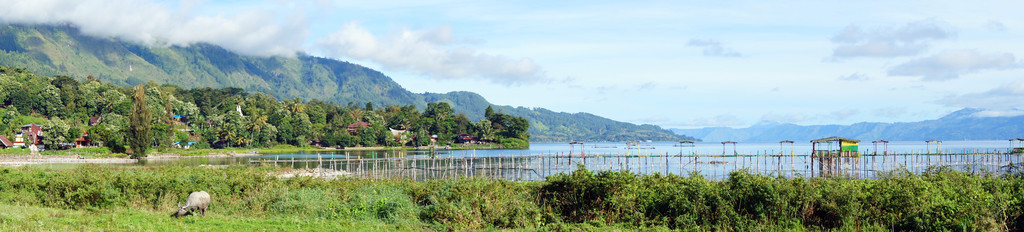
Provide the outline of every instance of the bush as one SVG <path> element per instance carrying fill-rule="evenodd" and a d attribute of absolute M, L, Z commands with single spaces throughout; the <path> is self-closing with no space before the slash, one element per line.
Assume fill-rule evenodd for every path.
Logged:
<path fill-rule="evenodd" d="M 478 179 L 437 180 L 422 182 L 407 180 L 323 180 L 304 177 L 281 179 L 268 174 L 275 171 L 270 167 L 234 167 L 219 169 L 167 166 L 142 167 L 83 165 L 72 169 L 55 171 L 36 168 L 0 168 L 0 203 L 71 209 L 100 210 L 127 208 L 168 213 L 192 191 L 208 191 L 213 198 L 208 214 L 241 217 L 283 217 L 291 220 L 358 221 L 394 225 L 404 228 L 432 228 L 440 230 L 532 229 L 565 230 L 633 229 L 764 230 L 1016 230 L 1024 226 L 1024 175 L 993 176 L 989 174 L 978 175 L 942 168 L 930 169 L 921 175 L 906 171 L 891 172 L 873 180 L 834 178 L 787 178 L 735 172 L 725 181 L 710 181 L 698 175 L 683 177 L 672 175 L 639 175 L 622 171 L 591 171 L 581 168 L 570 173 L 550 176 L 546 181 L 524 182 Z"/>
<path fill-rule="evenodd" d="M 465 179 L 458 180 L 443 180 L 431 181 L 427 184 L 429 191 L 424 198 L 423 209 L 421 218 L 436 225 L 450 230 L 455 229 L 480 229 L 489 227 L 506 228 L 534 228 L 542 223 L 540 207 L 535 203 L 534 192 L 530 186 L 505 180 Z"/>

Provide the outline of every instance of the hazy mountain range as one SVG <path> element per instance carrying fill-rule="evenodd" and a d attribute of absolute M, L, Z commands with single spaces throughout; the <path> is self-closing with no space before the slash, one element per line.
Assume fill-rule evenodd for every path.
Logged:
<path fill-rule="evenodd" d="M 1002 117 L 986 117 L 979 113 L 985 110 L 979 109 L 966 108 L 949 114 L 939 119 L 916 122 L 890 123 L 878 123 L 866 122 L 849 125 L 825 125 L 805 126 L 767 122 L 763 122 L 748 128 L 741 128 L 713 127 L 697 129 L 671 129 L 676 133 L 689 135 L 704 141 L 775 142 L 784 140 L 805 141 L 833 136 L 839 136 L 867 141 L 882 140 L 896 141 L 939 140 L 1000 140 L 1024 137 L 1024 116 Z"/>
<path fill-rule="evenodd" d="M 465 113 L 472 121 L 482 119 L 484 109 L 491 104 L 479 94 L 464 91 L 444 93 L 412 93 L 381 72 L 348 62 L 299 54 L 294 57 L 261 57 L 241 55 L 215 45 L 200 43 L 187 46 L 153 46 L 127 42 L 114 38 L 100 38 L 84 35 L 73 25 L 0 25 L 0 65 L 25 68 L 41 75 L 65 75 L 81 80 L 91 75 L 105 82 L 125 86 L 152 81 L 177 85 L 185 88 L 208 87 L 238 87 L 246 90 L 268 93 L 280 99 L 319 99 L 339 104 L 372 102 L 376 105 L 414 105 L 424 110 L 426 103 L 443 101 L 451 104 L 456 113 Z M 525 118 L 532 124 L 529 131 L 534 142 L 557 141 L 631 141 L 642 140 L 673 141 L 687 138 L 653 125 L 638 125 L 616 121 L 586 113 L 567 113 L 538 108 L 495 106 L 495 110 Z"/>

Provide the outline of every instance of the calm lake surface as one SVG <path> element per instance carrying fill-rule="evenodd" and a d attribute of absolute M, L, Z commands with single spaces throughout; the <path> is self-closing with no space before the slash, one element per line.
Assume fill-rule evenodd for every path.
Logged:
<path fill-rule="evenodd" d="M 938 146 L 921 141 L 894 141 L 876 147 L 870 142 L 860 144 L 861 158 L 810 158 L 811 144 L 807 142 L 796 142 L 792 144 L 764 143 L 751 143 L 723 144 L 716 142 L 699 142 L 691 145 L 669 142 L 642 143 L 633 145 L 622 143 L 589 143 L 571 146 L 566 143 L 531 143 L 530 149 L 406 151 L 345 151 L 303 154 L 270 154 L 246 157 L 226 158 L 194 158 L 175 160 L 152 160 L 139 165 L 249 165 L 254 162 L 264 161 L 297 168 L 317 167 L 338 169 L 373 178 L 393 177 L 426 178 L 449 178 L 455 176 L 483 176 L 524 180 L 537 180 L 553 174 L 572 171 L 581 165 L 593 170 L 628 170 L 635 173 L 669 173 L 686 176 L 696 173 L 712 179 L 723 179 L 736 170 L 792 177 L 801 176 L 841 176 L 855 178 L 876 178 L 880 173 L 905 168 L 917 174 L 933 166 L 943 166 L 971 172 L 1005 172 L 1024 159 L 1018 155 L 1003 154 L 1013 146 L 1009 141 L 944 141 Z M 400 157 L 402 161 L 352 161 L 362 159 L 378 159 Z"/>

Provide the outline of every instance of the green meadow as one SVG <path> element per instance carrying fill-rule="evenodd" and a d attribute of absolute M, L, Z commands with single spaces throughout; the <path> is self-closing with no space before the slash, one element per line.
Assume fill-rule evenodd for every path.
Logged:
<path fill-rule="evenodd" d="M 1024 177 L 1017 174 L 972 174 L 939 167 L 918 175 L 903 171 L 891 172 L 878 179 L 821 178 L 788 178 L 735 172 L 723 181 L 709 180 L 699 176 L 643 175 L 621 172 L 579 170 L 550 177 L 543 181 L 524 182 L 484 179 L 435 180 L 431 181 L 338 179 L 330 181 L 305 177 L 279 178 L 274 175 L 285 170 L 280 168 L 237 166 L 222 168 L 172 166 L 111 166 L 84 165 L 73 168 L 52 170 L 39 167 L 0 168 L 0 231 L 181 231 L 384 231 L 519 230 L 533 231 L 654 230 L 710 231 L 731 230 L 822 230 L 974 230 L 998 231 L 1015 230 L 1024 226 L 1021 212 L 1024 207 Z M 169 217 L 178 202 L 183 202 L 190 191 L 208 191 L 214 197 L 206 216 Z"/>

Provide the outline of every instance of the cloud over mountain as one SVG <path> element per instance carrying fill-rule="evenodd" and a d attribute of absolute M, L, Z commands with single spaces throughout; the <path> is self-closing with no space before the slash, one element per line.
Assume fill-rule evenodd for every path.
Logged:
<path fill-rule="evenodd" d="M 245 11 L 229 16 L 224 15 L 210 16 L 195 15 L 190 12 L 194 6 L 188 3 L 183 3 L 183 7 L 175 9 L 168 5 L 144 0 L 36 0 L 30 1 L 0 0 L 0 22 L 34 24 L 62 24 L 69 23 L 78 27 L 85 34 L 102 37 L 113 37 L 153 45 L 187 45 L 200 42 L 215 44 L 248 55 L 272 55 L 293 56 L 301 49 L 303 40 L 308 36 L 307 27 L 301 18 L 268 11 L 256 10 Z"/>
<path fill-rule="evenodd" d="M 959 95 L 950 95 L 938 100 L 937 103 L 952 107 L 961 107 L 984 108 L 989 110 L 980 113 L 980 116 L 1009 116 L 1024 115 L 1024 108 L 1021 108 L 1020 103 L 1024 101 L 1024 81 L 1018 81 L 1001 85 L 988 91 L 976 93 L 970 93 Z"/>
<path fill-rule="evenodd" d="M 330 55 L 369 60 L 383 65 L 386 69 L 405 70 L 439 79 L 483 78 L 496 83 L 508 85 L 532 83 L 546 79 L 540 66 L 528 58 L 513 59 L 498 55 L 484 53 L 465 46 L 458 46 L 460 41 L 456 41 L 450 27 L 444 26 L 431 30 L 417 31 L 406 29 L 380 37 L 373 34 L 366 29 L 354 23 L 348 23 L 336 32 L 318 41 L 318 45 Z"/>
<path fill-rule="evenodd" d="M 1007 53 L 997 53 L 987 54 L 981 53 L 975 50 L 948 50 L 931 56 L 914 59 L 902 64 L 897 65 L 888 70 L 888 75 L 893 76 L 921 76 L 924 80 L 937 81 L 953 79 L 957 78 L 961 75 L 986 70 L 996 70 L 1013 69 L 1022 67 L 1013 54 Z"/>

